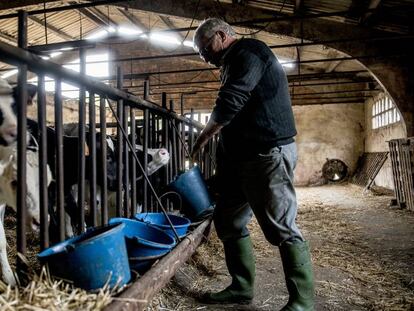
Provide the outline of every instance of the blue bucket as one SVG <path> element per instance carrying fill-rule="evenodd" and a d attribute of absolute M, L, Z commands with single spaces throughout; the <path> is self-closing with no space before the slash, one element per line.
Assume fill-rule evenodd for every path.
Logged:
<path fill-rule="evenodd" d="M 197 220 L 208 214 L 210 214 L 214 208 L 213 203 L 207 189 L 204 179 L 198 166 L 195 166 L 188 171 L 177 176 L 175 180 L 169 184 L 169 188 L 179 194 L 183 201 L 183 213 L 191 219 L 193 220 Z"/>
<path fill-rule="evenodd" d="M 169 235 L 175 238 L 175 235 L 167 219 L 163 213 L 136 213 L 134 218 L 142 222 L 148 223 L 162 230 Z M 171 214 L 167 214 L 170 220 L 179 237 L 181 238 L 185 236 L 191 223 L 191 221 L 187 218 Z"/>
<path fill-rule="evenodd" d="M 36 256 L 42 264 L 48 264 L 51 275 L 73 282 L 76 287 L 82 288 L 88 290 L 93 290 L 102 288 L 107 282 L 111 288 L 125 285 L 131 278 L 126 246 L 123 237 L 123 229 L 125 225 L 121 224 L 115 224 L 94 228 L 81 235 L 57 244 L 43 251 Z"/>
<path fill-rule="evenodd" d="M 127 218 L 112 218 L 109 222 L 110 224 L 121 223 L 125 224 L 123 231 L 125 237 L 127 250 L 129 258 L 137 258 L 158 256 L 162 256 L 169 252 L 176 244 L 174 238 L 173 238 L 161 230 L 147 223 L 143 223 L 136 220 L 132 220 Z"/>

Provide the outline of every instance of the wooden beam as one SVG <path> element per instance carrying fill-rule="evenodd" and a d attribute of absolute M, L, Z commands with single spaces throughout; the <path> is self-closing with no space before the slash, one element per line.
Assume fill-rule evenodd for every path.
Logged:
<path fill-rule="evenodd" d="M 116 311 L 120 310 L 124 311 L 131 310 L 145 310 L 146 305 L 150 302 L 152 297 L 162 288 L 163 288 L 174 275 L 180 266 L 186 262 L 190 258 L 197 248 L 209 233 L 211 228 L 211 219 L 208 219 L 201 224 L 190 234 L 186 237 L 167 255 L 160 260 L 153 268 L 148 271 L 125 291 L 119 297 L 119 301 L 114 297 L 114 302 L 107 306 L 103 311 Z"/>
<path fill-rule="evenodd" d="M 169 17 L 163 15 L 159 15 L 160 19 L 171 29 L 175 29 L 177 28 L 174 24 L 170 19 Z M 184 40 L 184 36 L 180 33 L 177 33 L 178 36 L 180 41 L 182 41 Z"/>
<path fill-rule="evenodd" d="M 75 39 L 75 38 L 63 31 L 39 18 L 35 16 L 28 16 L 28 19 L 43 27 L 45 27 L 45 26 L 51 31 L 57 35 L 61 38 L 65 40 L 69 40 L 70 41 Z"/>
<path fill-rule="evenodd" d="M 16 45 L 17 41 L 17 38 L 13 36 L 8 34 L 8 33 L 1 31 L 0 32 L 0 38 L 4 40 L 2 41 L 7 41 L 5 42 L 13 45 Z"/>
<path fill-rule="evenodd" d="M 118 7 L 117 9 L 119 13 L 120 13 L 126 18 L 134 25 L 141 29 L 144 32 L 148 32 L 149 30 L 148 28 L 141 20 L 128 10 L 128 8 L 120 8 Z"/>
<path fill-rule="evenodd" d="M 84 16 L 97 25 L 101 27 L 106 27 L 108 26 L 108 22 L 101 19 L 94 14 L 88 9 L 90 8 L 79 8 L 78 11 L 82 13 Z"/>

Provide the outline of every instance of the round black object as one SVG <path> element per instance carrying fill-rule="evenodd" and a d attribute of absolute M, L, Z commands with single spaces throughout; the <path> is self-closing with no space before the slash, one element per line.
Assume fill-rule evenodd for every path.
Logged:
<path fill-rule="evenodd" d="M 334 182 L 339 182 L 344 180 L 347 176 L 348 172 L 348 168 L 346 164 L 342 161 L 338 159 L 327 159 L 327 160 L 323 166 L 322 171 L 322 173 L 323 177 L 329 181 Z"/>

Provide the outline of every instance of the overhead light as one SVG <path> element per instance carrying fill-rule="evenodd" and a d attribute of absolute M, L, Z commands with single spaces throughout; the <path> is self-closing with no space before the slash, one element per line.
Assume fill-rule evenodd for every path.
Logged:
<path fill-rule="evenodd" d="M 150 33 L 150 40 L 158 42 L 162 44 L 167 44 L 172 45 L 170 44 L 179 45 L 182 43 L 178 40 L 178 38 L 172 35 L 168 35 L 155 32 L 154 33 Z"/>
<path fill-rule="evenodd" d="M 281 65 L 285 68 L 294 68 L 295 66 L 295 61 L 287 59 L 279 58 L 278 56 L 278 59 Z"/>
<path fill-rule="evenodd" d="M 194 46 L 193 41 L 187 40 L 185 40 L 182 44 L 185 46 L 189 47 L 194 48 Z"/>
<path fill-rule="evenodd" d="M 109 33 L 115 33 L 117 30 L 115 27 L 111 26 L 106 29 Z"/>
<path fill-rule="evenodd" d="M 104 29 L 102 30 L 101 30 L 90 35 L 85 38 L 88 40 L 94 40 L 102 38 L 108 35 L 108 31 Z"/>
<path fill-rule="evenodd" d="M 52 52 L 52 53 L 48 55 L 52 58 L 56 57 L 64 53 L 61 52 L 59 51 L 56 52 Z"/>
<path fill-rule="evenodd" d="M 123 35 L 138 35 L 142 33 L 142 30 L 138 29 L 139 28 L 134 28 L 122 26 L 118 27 L 118 33 L 122 34 Z"/>
<path fill-rule="evenodd" d="M 11 70 L 5 73 L 0 77 L 4 79 L 5 79 L 10 77 L 18 73 L 18 69 L 14 69 L 12 70 Z"/>

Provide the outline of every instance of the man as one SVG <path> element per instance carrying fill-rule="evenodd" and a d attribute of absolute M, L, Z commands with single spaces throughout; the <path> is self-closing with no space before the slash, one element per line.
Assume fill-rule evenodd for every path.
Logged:
<path fill-rule="evenodd" d="M 289 301 L 282 310 L 313 311 L 314 299 L 313 276 L 308 243 L 303 238 L 295 223 L 297 207 L 295 190 L 293 184 L 293 171 L 297 161 L 296 146 L 294 139 L 296 133 L 286 74 L 274 54 L 263 42 L 252 39 L 236 39 L 234 30 L 226 23 L 220 19 L 212 18 L 204 21 L 197 29 L 194 36 L 194 43 L 203 59 L 210 64 L 221 67 L 221 86 L 210 120 L 196 141 L 192 153 L 193 159 L 211 137 L 220 132 L 219 146 L 217 153 L 217 173 L 219 196 L 214 214 L 214 221 L 217 233 L 224 245 L 226 262 L 232 281 L 230 286 L 218 293 L 208 293 L 203 296 L 205 302 L 221 304 L 228 303 L 250 303 L 253 298 L 255 271 L 255 263 L 251 241 L 246 227 L 254 213 L 267 240 L 275 246 L 279 246 L 289 295 Z"/>

